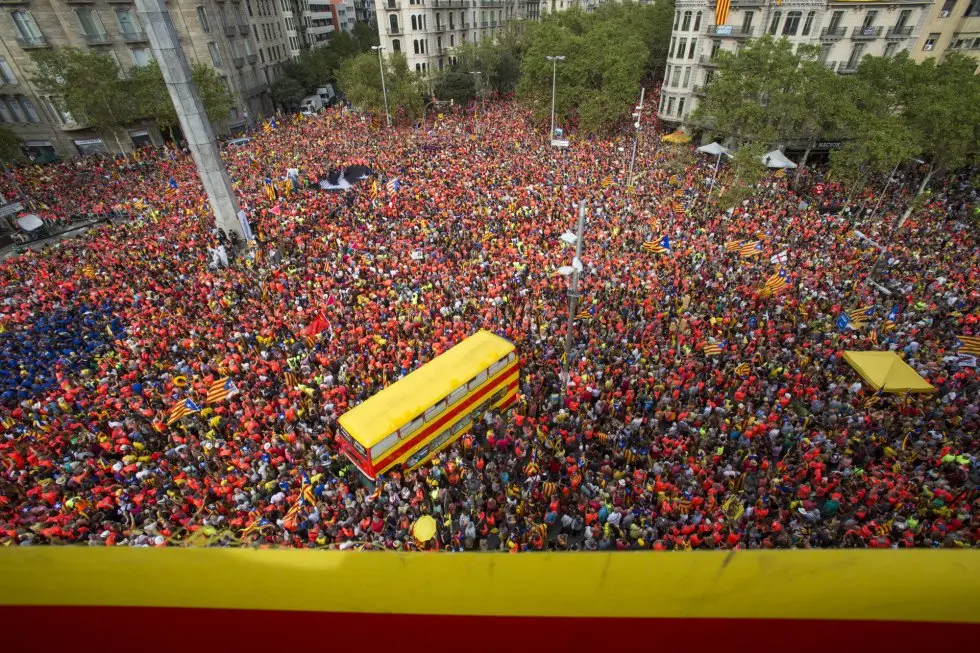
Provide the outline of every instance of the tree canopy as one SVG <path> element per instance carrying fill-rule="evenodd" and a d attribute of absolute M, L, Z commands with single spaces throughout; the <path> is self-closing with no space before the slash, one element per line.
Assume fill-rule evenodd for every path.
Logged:
<path fill-rule="evenodd" d="M 413 121 L 421 116 L 424 106 L 423 88 L 420 76 L 409 69 L 405 56 L 401 53 L 383 56 L 385 89 L 383 89 L 379 60 L 374 52 L 367 52 L 345 61 L 338 73 L 338 81 L 348 100 L 356 107 L 379 114 L 384 114 L 384 90 L 386 90 L 389 109 L 393 120 L 406 119 Z"/>
<path fill-rule="evenodd" d="M 136 117 L 153 118 L 162 131 L 171 131 L 179 123 L 176 112 L 158 64 L 155 60 L 144 66 L 131 68 L 127 85 L 134 96 L 136 107 Z M 196 62 L 191 65 L 192 79 L 197 87 L 200 99 L 210 122 L 214 125 L 225 122 L 234 104 L 234 99 L 230 91 L 214 69 L 200 62 Z"/>

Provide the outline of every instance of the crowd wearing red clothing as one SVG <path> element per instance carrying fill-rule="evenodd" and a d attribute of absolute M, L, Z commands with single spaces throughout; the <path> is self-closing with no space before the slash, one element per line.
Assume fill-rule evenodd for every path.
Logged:
<path fill-rule="evenodd" d="M 232 179 L 257 238 L 226 266 L 214 266 L 208 251 L 220 241 L 189 155 L 169 149 L 142 153 L 138 161 L 91 160 L 16 171 L 22 188 L 55 217 L 124 205 L 139 217 L 0 263 L 0 347 L 4 355 L 0 417 L 0 540 L 5 544 L 171 545 L 206 536 L 222 544 L 411 548 L 411 523 L 432 514 L 440 526 L 431 547 L 454 550 L 657 549 L 787 547 L 972 547 L 978 542 L 978 377 L 955 349 L 959 334 L 979 334 L 977 234 L 962 215 L 977 193 L 953 177 L 935 182 L 927 200 L 899 230 L 896 226 L 913 193 L 893 187 L 872 218 L 882 184 L 852 196 L 814 169 L 794 177 L 769 175 L 752 198 L 730 213 L 707 201 L 713 157 L 672 176 L 665 168 L 671 154 L 650 125 L 639 147 L 635 188 L 624 184 L 632 135 L 573 140 L 568 150 L 551 149 L 528 113 L 503 101 L 478 119 L 445 115 L 433 129 L 379 129 L 366 118 L 340 109 L 289 124 L 224 153 Z M 337 417 L 482 327 L 518 343 L 522 364 L 520 402 L 506 415 L 489 414 L 465 437 L 414 472 L 388 474 L 372 489 L 337 452 Z M 892 349 L 939 390 L 931 395 L 877 396 L 842 359 L 843 350 Z M 577 202 L 586 201 L 581 310 L 566 391 L 560 376 L 567 315 L 566 278 L 554 272 L 573 256 L 558 236 L 574 227 Z M 382 176 L 343 193 L 324 193 L 311 182 L 354 162 L 368 165 Z M 789 286 L 770 298 L 761 290 L 776 268 L 769 258 L 785 251 Z M 876 307 L 864 328 L 838 328 L 837 315 L 858 306 Z M 228 376 L 241 392 L 217 404 L 204 403 L 212 381 Z M 167 415 L 184 398 L 204 409 L 168 425 Z M 883 260 L 851 233 L 857 229 L 889 248 Z M 748 259 L 725 243 L 754 240 L 763 252 Z M 665 255 L 641 247 L 668 235 L 672 247 Z M 301 170 L 297 187 L 281 181 L 287 167 Z M 268 197 L 265 178 L 277 181 L 278 196 Z M 730 181 L 723 170 L 715 195 Z"/>

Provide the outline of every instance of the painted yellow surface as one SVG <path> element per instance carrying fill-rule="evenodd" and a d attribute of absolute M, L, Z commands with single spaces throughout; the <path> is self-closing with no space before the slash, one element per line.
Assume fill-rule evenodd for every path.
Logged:
<path fill-rule="evenodd" d="M 34 547 L 0 550 L 0 605 L 96 605 L 301 610 L 346 612 L 540 616 L 862 619 L 980 623 L 980 553 L 973 551 L 920 550 L 902 551 L 782 551 L 580 554 L 412 554 L 289 550 L 92 548 L 86 547 Z"/>
<path fill-rule="evenodd" d="M 514 344 L 485 330 L 481 330 L 350 410 L 340 418 L 339 422 L 355 440 L 368 449 L 396 431 L 498 360 L 515 350 Z"/>

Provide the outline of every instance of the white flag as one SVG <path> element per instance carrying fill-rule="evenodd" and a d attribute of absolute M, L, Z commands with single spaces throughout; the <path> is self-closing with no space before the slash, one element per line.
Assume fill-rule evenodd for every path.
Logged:
<path fill-rule="evenodd" d="M 771 263 L 775 264 L 779 264 L 786 263 L 788 259 L 788 250 L 784 250 L 781 252 L 776 254 L 771 257 Z"/>

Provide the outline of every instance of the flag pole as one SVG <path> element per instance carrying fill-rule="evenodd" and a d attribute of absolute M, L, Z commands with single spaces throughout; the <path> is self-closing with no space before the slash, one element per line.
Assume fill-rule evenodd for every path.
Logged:
<path fill-rule="evenodd" d="M 571 352 L 574 342 L 574 322 L 579 294 L 578 287 L 581 265 L 581 255 L 583 244 L 583 239 L 586 205 L 583 199 L 579 205 L 579 214 L 576 237 L 576 250 L 571 279 L 567 293 L 568 301 L 568 318 L 565 347 L 562 369 L 562 378 L 563 398 L 567 391 L 569 376 L 569 367 Z"/>

